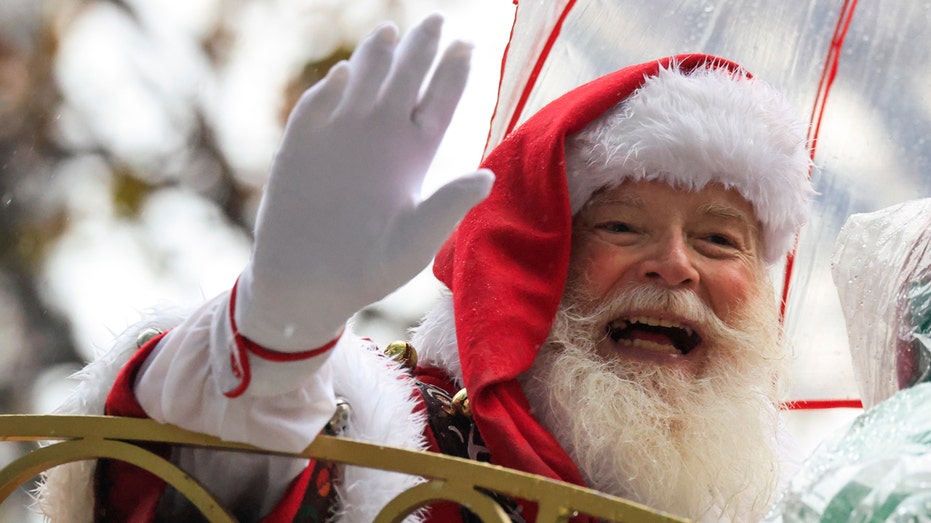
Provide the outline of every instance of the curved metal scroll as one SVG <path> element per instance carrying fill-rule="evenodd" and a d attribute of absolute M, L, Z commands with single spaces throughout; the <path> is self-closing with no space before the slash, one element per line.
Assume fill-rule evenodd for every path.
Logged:
<path fill-rule="evenodd" d="M 210 521 L 216 523 L 234 523 L 235 519 L 220 505 L 202 485 L 170 462 L 138 446 L 120 441 L 90 438 L 62 442 L 37 449 L 9 464 L 0 471 L 0 502 L 4 501 L 19 486 L 38 474 L 54 466 L 87 459 L 104 458 L 116 459 L 135 465 L 148 471 L 162 479 L 187 497 L 202 513 Z"/>
<path fill-rule="evenodd" d="M 309 458 L 421 476 L 429 480 L 400 494 L 383 509 L 376 519 L 377 523 L 401 522 L 407 515 L 436 501 L 451 501 L 467 507 L 487 523 L 505 523 L 509 521 L 504 509 L 482 491 L 490 491 L 539 503 L 537 523 L 562 523 L 575 513 L 583 513 L 605 521 L 648 523 L 684 523 L 682 519 L 656 512 L 644 506 L 589 489 L 501 467 L 433 453 L 408 450 L 321 435 L 303 452 L 295 454 L 272 452 L 253 446 L 222 441 L 217 438 L 144 419 L 96 416 L 22 415 L 0 415 L 0 441 L 31 441 L 64 440 L 35 450 L 0 470 L 0 504 L 22 484 L 39 473 L 60 464 L 87 459 L 107 458 L 125 461 L 149 471 L 165 480 L 194 503 L 211 522 L 230 522 L 234 520 L 199 483 L 169 462 L 130 442 L 153 442 Z"/>

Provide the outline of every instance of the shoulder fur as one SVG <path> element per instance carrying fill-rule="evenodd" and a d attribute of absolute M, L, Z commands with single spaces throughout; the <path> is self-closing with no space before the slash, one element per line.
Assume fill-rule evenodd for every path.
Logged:
<path fill-rule="evenodd" d="M 98 355 L 95 360 L 71 377 L 77 382 L 68 397 L 52 414 L 70 414 L 103 415 L 107 396 L 120 370 L 138 348 L 136 340 L 143 331 L 151 328 L 161 331 L 167 330 L 181 322 L 185 315 L 179 311 L 156 313 L 132 326 L 118 336 L 110 350 Z M 94 496 L 92 487 L 96 460 L 85 460 L 55 467 L 42 473 L 38 486 L 32 493 L 34 500 L 34 508 L 49 520 L 58 523 L 83 523 L 93 521 Z"/>
<path fill-rule="evenodd" d="M 411 341 L 418 353 L 418 358 L 421 364 L 437 367 L 446 370 L 460 388 L 463 383 L 456 333 L 452 294 L 449 290 L 444 289 L 438 302 L 425 316 L 421 324 L 413 329 Z"/>
<path fill-rule="evenodd" d="M 352 410 L 347 428 L 342 435 L 348 438 L 415 450 L 427 449 L 424 434 L 426 419 L 424 414 L 414 412 L 419 403 L 416 399 L 417 392 L 408 370 L 381 355 L 373 343 L 363 341 L 356 351 L 338 351 L 331 356 L 335 393 L 348 402 Z M 338 520 L 342 522 L 362 523 L 370 522 L 387 503 L 403 491 L 422 482 L 423 478 L 347 465 L 343 470 L 343 477 L 337 488 L 341 503 Z M 420 521 L 416 517 L 405 521 Z"/>

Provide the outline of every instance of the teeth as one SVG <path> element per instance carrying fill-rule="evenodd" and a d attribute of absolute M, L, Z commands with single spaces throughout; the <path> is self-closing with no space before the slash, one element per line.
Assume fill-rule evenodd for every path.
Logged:
<path fill-rule="evenodd" d="M 662 344 L 640 339 L 636 339 L 634 340 L 620 340 L 619 343 L 629 346 L 649 351 L 666 353 L 671 354 L 681 354 L 673 345 Z"/>
<path fill-rule="evenodd" d="M 690 337 L 693 333 L 692 328 L 673 321 L 648 317 L 633 317 L 628 319 L 629 323 L 640 323 L 653 326 L 658 326 L 670 328 L 676 328 L 684 330 Z"/>

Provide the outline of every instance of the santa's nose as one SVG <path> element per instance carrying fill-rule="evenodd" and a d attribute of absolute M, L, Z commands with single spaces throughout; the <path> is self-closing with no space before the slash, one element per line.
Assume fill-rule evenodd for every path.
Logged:
<path fill-rule="evenodd" d="M 647 254 L 640 264 L 638 275 L 642 281 L 666 286 L 672 288 L 693 288 L 697 286 L 699 281 L 699 274 L 692 260 L 693 253 L 685 239 L 680 234 L 675 234 L 657 241 L 653 248 Z"/>

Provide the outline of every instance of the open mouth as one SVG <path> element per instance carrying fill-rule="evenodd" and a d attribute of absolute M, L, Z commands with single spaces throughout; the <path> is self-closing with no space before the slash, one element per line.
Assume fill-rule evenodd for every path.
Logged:
<path fill-rule="evenodd" d="M 617 344 L 654 352 L 686 355 L 701 344 L 702 338 L 694 328 L 677 322 L 649 317 L 631 317 L 617 319 L 608 323 L 606 327 L 607 335 Z"/>

